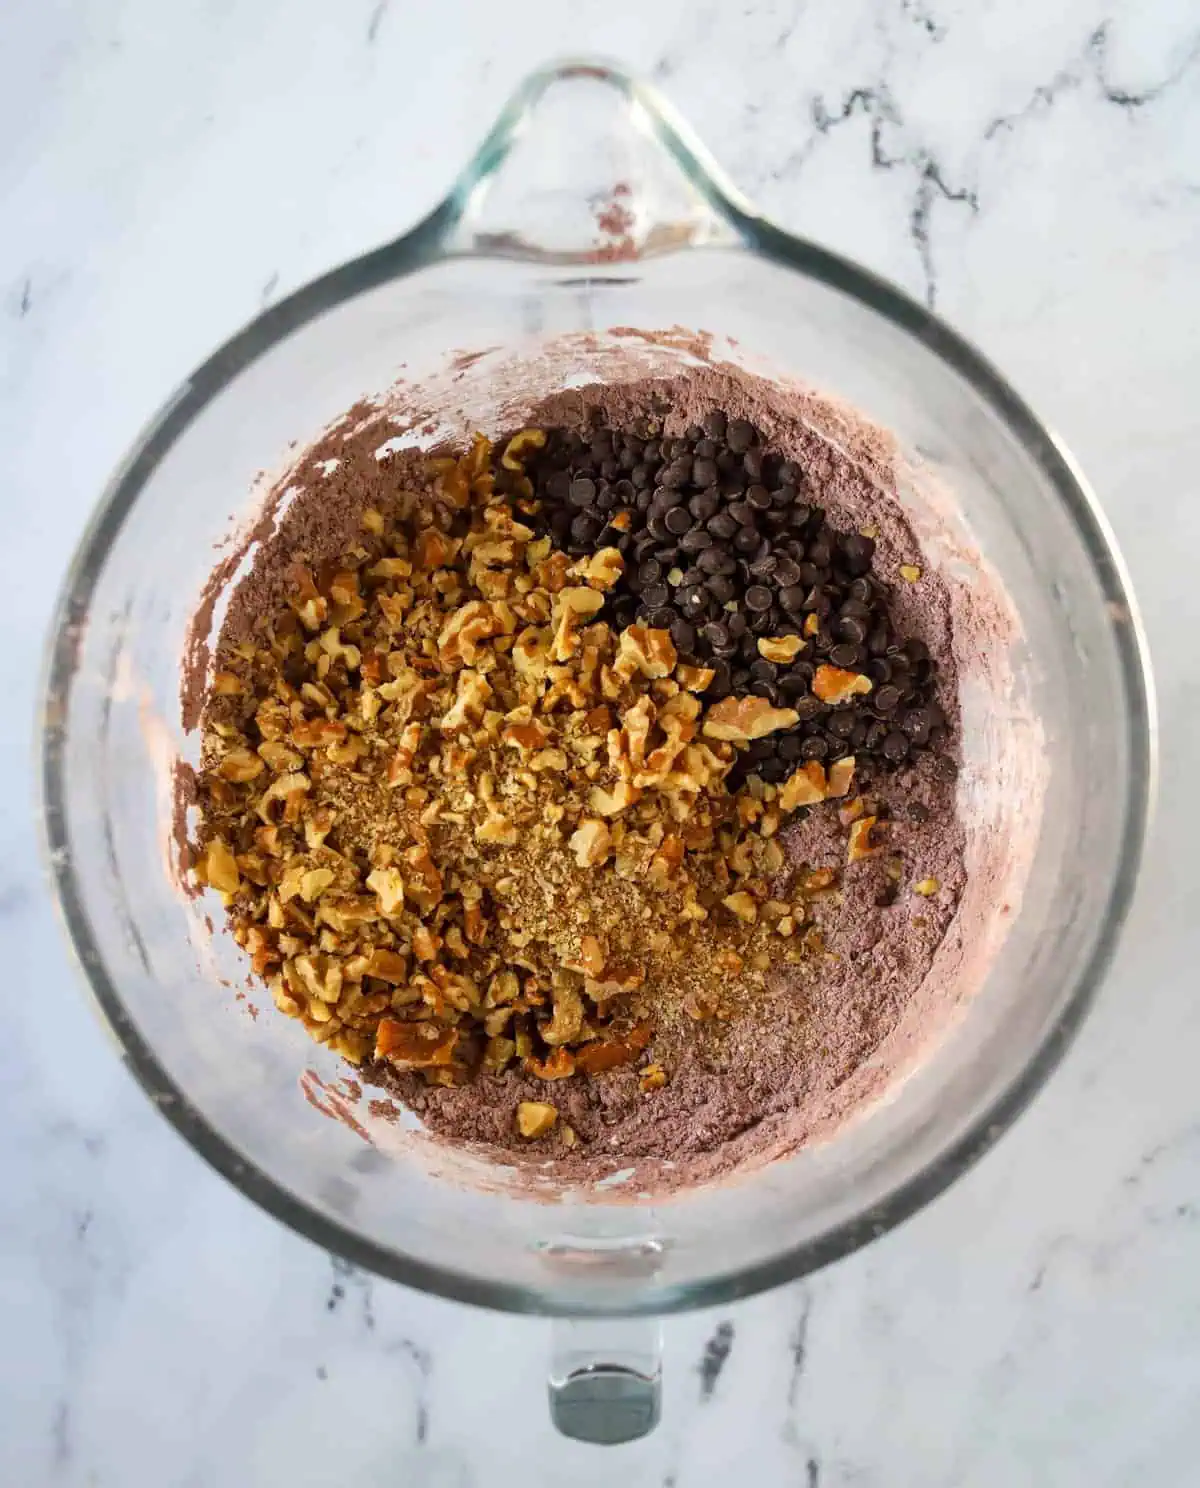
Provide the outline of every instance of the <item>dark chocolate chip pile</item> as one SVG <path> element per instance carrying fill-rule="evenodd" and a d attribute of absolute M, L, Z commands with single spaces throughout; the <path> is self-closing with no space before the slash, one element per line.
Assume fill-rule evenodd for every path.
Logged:
<path fill-rule="evenodd" d="M 539 505 L 535 519 L 556 545 L 575 557 L 616 546 L 625 560 L 625 574 L 609 595 L 605 617 L 619 629 L 635 622 L 669 630 L 679 654 L 716 669 L 708 699 L 749 692 L 800 713 L 799 724 L 755 743 L 744 754 L 740 771 L 777 783 L 793 772 L 797 761 L 856 756 L 858 783 L 946 740 L 946 718 L 935 700 L 935 665 L 922 641 L 898 636 L 889 617 L 887 586 L 871 573 L 875 544 L 869 536 L 835 531 L 811 497 L 803 469 L 765 446 L 756 427 L 716 409 L 678 438 L 657 437 L 649 425 L 617 430 L 597 420 L 585 431 L 548 428 L 546 445 L 525 464 Z M 839 707 L 827 706 L 810 691 L 816 669 L 822 663 L 868 675 L 873 691 Z M 790 664 L 776 664 L 759 655 L 758 638 L 801 636 L 804 646 Z"/>

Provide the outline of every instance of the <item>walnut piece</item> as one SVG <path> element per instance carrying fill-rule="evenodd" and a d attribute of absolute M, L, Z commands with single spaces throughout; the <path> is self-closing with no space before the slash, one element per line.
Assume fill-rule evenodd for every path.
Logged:
<path fill-rule="evenodd" d="M 764 737 L 775 731 L 791 727 L 799 721 L 799 714 L 791 709 L 776 709 L 765 699 L 757 697 L 731 698 L 723 700 L 709 709 L 702 731 L 708 737 L 737 744 L 745 744 Z"/>
<path fill-rule="evenodd" d="M 517 1128 L 521 1136 L 529 1140 L 535 1140 L 543 1136 L 552 1129 L 558 1117 L 558 1111 L 554 1105 L 546 1103 L 525 1101 L 518 1104 L 516 1116 Z"/>
<path fill-rule="evenodd" d="M 449 1066 L 453 1061 L 453 1055 L 459 1036 L 456 1028 L 441 1029 L 430 1023 L 405 1023 L 386 1016 L 380 1021 L 376 1033 L 375 1056 L 386 1060 L 399 1070 L 420 1070 Z"/>
<path fill-rule="evenodd" d="M 791 811 L 800 807 L 815 805 L 826 799 L 828 788 L 824 767 L 817 761 L 808 761 L 793 773 L 781 787 L 778 799 L 782 810 Z"/>
<path fill-rule="evenodd" d="M 871 692 L 872 684 L 869 677 L 824 663 L 817 667 L 812 686 L 813 693 L 822 701 L 831 705 L 838 705 L 847 701 L 856 695 L 864 695 Z"/>
<path fill-rule="evenodd" d="M 757 640 L 757 648 L 760 656 L 769 661 L 779 664 L 790 664 L 805 644 L 801 636 L 790 635 L 778 637 L 764 637 Z"/>
<path fill-rule="evenodd" d="M 872 815 L 859 817 L 851 824 L 849 833 L 848 860 L 854 862 L 864 859 L 880 851 L 880 846 L 871 841 L 871 830 L 878 819 Z"/>
<path fill-rule="evenodd" d="M 597 818 L 585 818 L 569 840 L 569 846 L 580 868 L 593 868 L 605 862 L 611 852 L 611 834 L 606 822 Z"/>

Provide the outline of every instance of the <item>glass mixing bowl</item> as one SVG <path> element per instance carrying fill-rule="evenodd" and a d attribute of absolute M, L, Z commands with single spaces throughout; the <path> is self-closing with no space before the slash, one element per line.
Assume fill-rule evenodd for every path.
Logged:
<path fill-rule="evenodd" d="M 265 312 L 206 362 L 166 405 L 108 488 L 71 567 L 53 636 L 44 709 L 44 815 L 53 875 L 68 932 L 122 1056 L 158 1108 L 218 1171 L 290 1227 L 350 1261 L 425 1291 L 495 1308 L 586 1320 L 559 1334 L 550 1395 L 561 1427 L 592 1439 L 634 1436 L 654 1420 L 654 1333 L 612 1320 L 725 1302 L 801 1276 L 883 1233 L 940 1192 L 1006 1129 L 1058 1061 L 1106 969 L 1133 890 L 1152 784 L 1152 720 L 1147 665 L 1129 591 L 1107 527 L 1068 455 L 986 361 L 926 310 L 840 257 L 784 233 L 754 213 L 656 93 L 613 68 L 584 62 L 544 70 L 524 84 L 444 203 L 408 235 L 337 269 Z M 983 796 L 1006 725 L 1040 729 L 1051 809 L 1035 822 L 1027 878 L 989 972 L 908 1078 L 829 1140 L 719 1187 L 658 1201 L 613 1190 L 538 1201 L 505 1185 L 453 1182 L 401 1143 L 365 1144 L 345 1123 L 319 1118 L 297 1087 L 306 1063 L 329 1088 L 342 1071 L 283 1017 L 241 1018 L 233 991 L 246 974 L 232 945 L 203 934 L 163 868 L 172 760 L 196 752 L 179 720 L 180 660 L 189 623 L 236 505 L 267 470 L 361 397 L 444 365 L 448 349 L 496 347 L 518 354 L 566 332 L 678 326 L 715 332 L 740 360 L 758 359 L 840 398 L 892 432 L 927 488 L 949 490 L 977 548 L 1012 600 L 1022 635 L 1011 651 L 1012 695 L 966 700 L 965 740 Z M 989 805 L 994 832 L 1015 834 L 1028 805 L 1019 789 Z"/>

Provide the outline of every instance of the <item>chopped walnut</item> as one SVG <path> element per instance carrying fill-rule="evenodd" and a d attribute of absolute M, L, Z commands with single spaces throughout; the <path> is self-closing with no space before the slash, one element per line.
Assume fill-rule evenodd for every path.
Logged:
<path fill-rule="evenodd" d="M 376 1033 L 375 1054 L 399 1069 L 421 1070 L 451 1065 L 459 1035 L 455 1028 L 441 1029 L 430 1023 L 403 1023 L 386 1016 L 379 1023 Z"/>
<path fill-rule="evenodd" d="M 872 815 L 861 817 L 851 824 L 849 834 L 848 858 L 850 862 L 856 862 L 873 855 L 881 849 L 871 841 L 871 829 L 875 826 L 877 818 Z"/>
<path fill-rule="evenodd" d="M 570 839 L 569 845 L 580 868 L 595 868 L 607 859 L 611 850 L 611 833 L 606 823 L 601 819 L 589 818 L 583 821 Z"/>
<path fill-rule="evenodd" d="M 620 633 L 614 672 L 626 682 L 638 675 L 648 678 L 665 678 L 675 669 L 677 657 L 675 647 L 667 630 L 649 628 L 633 623 Z"/>
<path fill-rule="evenodd" d="M 621 577 L 624 571 L 624 561 L 618 548 L 601 548 L 589 558 L 583 560 L 575 566 L 573 572 L 591 586 L 603 591 L 612 588 Z"/>
<path fill-rule="evenodd" d="M 864 675 L 826 664 L 817 667 L 812 686 L 813 693 L 822 701 L 831 705 L 837 705 L 849 701 L 853 696 L 872 692 L 872 682 Z"/>
<path fill-rule="evenodd" d="M 779 796 L 779 804 L 784 811 L 791 811 L 803 806 L 815 805 L 825 800 L 829 792 L 824 767 L 817 761 L 808 761 L 791 775 L 781 788 Z"/>
<path fill-rule="evenodd" d="M 758 906 L 752 895 L 745 891 L 738 891 L 723 898 L 723 905 L 739 919 L 747 923 L 754 923 L 758 917 Z"/>
<path fill-rule="evenodd" d="M 790 664 L 803 648 L 804 644 L 802 637 L 791 635 L 776 637 L 760 637 L 757 642 L 757 648 L 760 656 L 769 661 L 779 664 Z"/>
<path fill-rule="evenodd" d="M 551 1130 L 558 1118 L 558 1111 L 552 1104 L 537 1102 L 522 1102 L 518 1105 L 516 1118 L 517 1128 L 521 1136 L 531 1141 L 543 1136 Z"/>
<path fill-rule="evenodd" d="M 703 727 L 703 733 L 709 737 L 738 744 L 746 744 L 781 729 L 789 728 L 799 721 L 799 715 L 793 709 L 776 709 L 765 699 L 756 697 L 726 698 L 709 709 Z"/>

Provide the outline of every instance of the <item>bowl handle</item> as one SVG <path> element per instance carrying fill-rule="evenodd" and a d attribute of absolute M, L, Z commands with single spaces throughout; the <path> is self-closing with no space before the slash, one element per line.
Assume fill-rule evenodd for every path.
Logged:
<path fill-rule="evenodd" d="M 443 250 L 448 253 L 481 253 L 562 263 L 616 264 L 683 247 L 744 242 L 757 217 L 689 128 L 655 89 L 606 62 L 583 60 L 557 63 L 533 73 L 515 93 L 441 207 Z"/>
<path fill-rule="evenodd" d="M 566 1437 L 593 1444 L 617 1445 L 644 1437 L 657 1426 L 661 1413 L 661 1375 L 662 1327 L 659 1319 L 587 1319 L 555 1321 L 553 1327 L 548 1387 L 550 1413 L 555 1427 Z"/>

